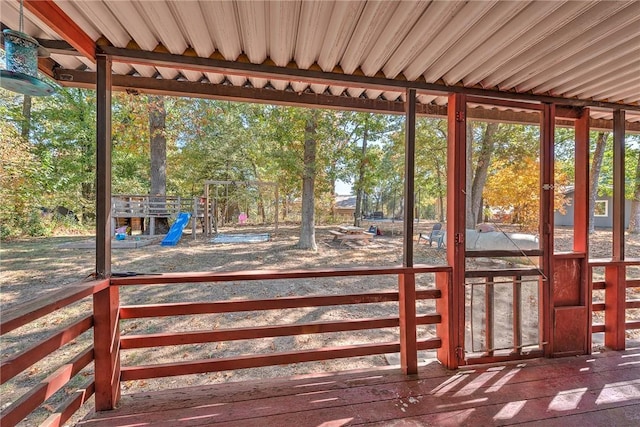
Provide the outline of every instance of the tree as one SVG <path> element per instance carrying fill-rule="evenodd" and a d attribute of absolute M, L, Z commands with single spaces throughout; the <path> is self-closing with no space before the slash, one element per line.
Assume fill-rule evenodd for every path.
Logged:
<path fill-rule="evenodd" d="M 640 234 L 640 149 L 637 145 L 640 141 L 640 139 L 637 135 L 635 136 L 636 146 L 635 161 L 636 159 L 635 171 L 633 175 L 633 182 L 632 189 L 633 193 L 632 197 L 630 217 L 628 229 L 629 233 Z"/>
<path fill-rule="evenodd" d="M 515 221 L 525 230 L 532 232 L 538 231 L 540 202 L 539 185 L 540 180 L 539 175 L 540 167 L 538 159 L 532 156 L 526 156 L 515 162 L 508 160 L 496 159 L 492 168 L 492 172 L 488 178 L 484 192 L 484 197 L 488 205 L 505 209 L 512 208 Z M 562 209 L 566 202 L 564 194 L 560 192 L 554 192 L 554 205 Z M 568 184 L 568 177 L 560 171 L 556 171 L 555 178 L 555 183 L 560 186 Z"/>
<path fill-rule="evenodd" d="M 305 127 L 304 152 L 304 168 L 302 184 L 302 219 L 300 235 L 298 247 L 302 249 L 310 249 L 316 251 L 317 247 L 315 239 L 315 225 L 314 192 L 316 168 L 316 162 L 317 142 L 316 138 L 318 122 L 318 111 L 314 110 L 307 116 Z"/>
<path fill-rule="evenodd" d="M 29 135 L 31 127 L 31 121 L 32 99 L 30 95 L 24 95 L 23 100 L 23 106 L 22 110 L 23 116 L 23 122 L 21 131 L 21 135 L 24 140 L 29 140 Z"/>
<path fill-rule="evenodd" d="M 151 179 L 150 200 L 156 203 L 156 209 L 159 203 L 163 203 L 166 195 L 166 138 L 165 134 L 166 126 L 166 112 L 163 97 L 157 96 L 148 96 L 149 120 L 149 128 L 150 144 L 151 162 L 150 173 Z M 161 234 L 166 233 L 169 229 L 167 218 L 156 218 L 155 222 L 156 232 Z M 155 199 L 154 196 L 162 196 Z"/>
<path fill-rule="evenodd" d="M 592 156 L 592 160 L 590 177 L 589 198 L 589 224 L 588 231 L 591 235 L 595 230 L 594 220 L 595 208 L 595 203 L 598 193 L 600 176 L 605 152 L 606 144 L 609 134 L 605 132 L 598 132 L 596 139 L 595 149 Z"/>
<path fill-rule="evenodd" d="M 77 217 L 83 222 L 92 220 L 95 216 L 95 163 L 96 141 L 95 130 L 96 114 L 95 94 L 89 90 L 70 88 L 62 88 L 50 97 L 34 99 L 31 123 L 31 140 L 34 145 L 34 153 L 42 164 L 43 178 L 43 203 L 49 207 L 63 206 L 75 212 Z"/>
<path fill-rule="evenodd" d="M 477 223 L 481 221 L 483 206 L 483 191 L 486 183 L 490 165 L 495 145 L 494 137 L 498 129 L 498 123 L 486 123 L 478 151 L 477 158 L 473 175 L 468 177 L 467 181 L 471 183 L 471 194 L 468 198 L 467 204 L 466 225 L 468 229 L 473 229 Z M 471 162 L 472 158 L 468 158 L 468 162 Z"/>
<path fill-rule="evenodd" d="M 0 237 L 4 238 L 22 235 L 29 235 L 36 236 L 43 235 L 45 231 L 40 220 L 41 175 L 40 164 L 33 152 L 33 146 L 25 139 L 20 136 L 16 128 L 6 121 L 0 121 Z"/>
<path fill-rule="evenodd" d="M 428 214 L 424 216 L 437 218 L 441 222 L 445 221 L 446 178 L 447 170 L 447 140 L 446 121 L 432 118 L 419 118 L 416 123 L 416 139 L 415 174 L 416 188 L 420 195 L 420 199 L 416 203 L 417 209 L 427 209 Z"/>

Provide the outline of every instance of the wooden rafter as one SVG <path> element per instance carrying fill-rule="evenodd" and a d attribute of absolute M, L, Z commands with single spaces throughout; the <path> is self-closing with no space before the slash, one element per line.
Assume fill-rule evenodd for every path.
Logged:
<path fill-rule="evenodd" d="M 25 0 L 24 5 L 29 11 L 35 15 L 48 26 L 64 39 L 80 53 L 91 60 L 95 60 L 96 50 L 95 41 L 90 37 L 52 0 Z"/>

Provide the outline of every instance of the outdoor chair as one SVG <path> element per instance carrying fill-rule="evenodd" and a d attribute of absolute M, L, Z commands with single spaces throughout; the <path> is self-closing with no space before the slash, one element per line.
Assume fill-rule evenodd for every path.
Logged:
<path fill-rule="evenodd" d="M 418 243 L 420 243 L 420 240 L 423 239 L 430 244 L 428 245 L 432 247 L 432 243 L 437 242 L 437 248 L 439 249 L 443 248 L 445 244 L 444 240 L 445 232 L 442 228 L 442 223 L 436 223 L 429 234 L 423 233 L 419 233 Z"/>

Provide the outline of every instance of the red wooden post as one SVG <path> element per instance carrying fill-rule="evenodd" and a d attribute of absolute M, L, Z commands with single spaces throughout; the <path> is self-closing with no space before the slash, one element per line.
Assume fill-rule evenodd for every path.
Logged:
<path fill-rule="evenodd" d="M 95 368 L 95 405 L 97 411 L 110 410 L 115 408 L 120 397 L 120 357 L 119 312 L 119 287 L 111 284 L 111 286 L 95 294 L 93 299 L 94 309 L 94 346 Z"/>
<path fill-rule="evenodd" d="M 98 278 L 108 278 L 111 274 L 111 171 L 112 165 L 111 130 L 112 120 L 111 116 L 112 84 L 112 62 L 110 57 L 98 55 L 96 66 L 96 122 L 97 139 L 96 156 L 96 273 Z"/>
<path fill-rule="evenodd" d="M 588 223 L 589 217 L 588 212 L 589 200 L 589 125 L 590 113 L 588 107 L 581 111 L 581 117 L 575 121 L 575 182 L 574 205 L 574 233 L 573 250 L 577 252 L 588 254 Z"/>
<path fill-rule="evenodd" d="M 624 350 L 626 345 L 625 340 L 625 321 L 626 299 L 626 267 L 622 264 L 613 264 L 605 266 L 605 346 L 613 350 Z"/>
<path fill-rule="evenodd" d="M 589 249 L 588 229 L 589 225 L 589 130 L 590 112 L 589 108 L 583 108 L 580 116 L 574 123 L 575 137 L 575 181 L 574 204 L 574 232 L 573 251 L 586 254 L 581 263 L 581 304 L 587 307 L 586 326 L 586 338 L 585 347 L 587 354 L 591 354 L 592 342 L 592 305 L 591 270 L 588 265 Z"/>
<path fill-rule="evenodd" d="M 613 259 L 619 261 L 625 260 L 625 244 L 624 240 L 625 222 L 625 126 L 625 110 L 615 110 L 613 114 L 613 217 Z"/>
<path fill-rule="evenodd" d="M 541 227 L 540 234 L 542 238 L 543 262 L 543 269 L 546 279 L 541 281 L 541 288 L 540 320 L 542 341 L 548 343 L 544 348 L 544 354 L 548 357 L 553 353 L 553 294 L 552 289 L 554 244 L 553 240 L 554 190 L 554 142 L 555 120 L 555 104 L 544 104 L 541 119 L 541 191 L 540 205 Z"/>
<path fill-rule="evenodd" d="M 450 311 L 441 315 L 448 314 L 449 335 L 440 337 L 442 341 L 442 348 L 439 354 L 439 361 L 451 369 L 455 369 L 464 360 L 463 351 L 465 332 L 464 328 L 465 278 L 465 269 L 466 187 L 466 95 L 458 93 L 448 95 L 448 143 L 447 160 L 448 164 L 447 189 L 447 262 L 452 268 L 450 293 L 446 296 L 452 300 L 449 304 Z"/>
<path fill-rule="evenodd" d="M 452 285 L 451 276 L 448 272 L 439 272 L 435 274 L 436 282 L 436 288 L 440 290 L 441 296 L 436 302 L 436 311 L 441 317 L 441 322 L 436 325 L 436 332 L 437 336 L 441 341 L 441 346 L 437 351 L 437 357 L 440 362 L 444 366 L 451 369 L 457 368 L 458 364 L 455 348 L 456 331 L 452 326 L 452 322 L 453 318 L 452 314 L 453 310 Z"/>
<path fill-rule="evenodd" d="M 96 273 L 98 277 L 107 278 L 111 277 L 111 239 L 110 235 L 111 191 L 111 57 L 98 55 L 96 59 L 97 133 L 97 152 L 96 156 L 97 170 L 96 219 Z M 120 367 L 118 318 L 119 314 L 119 291 L 117 286 L 110 286 L 94 295 L 94 346 L 95 368 L 95 400 L 96 410 L 109 410 L 115 408 L 120 395 Z"/>
<path fill-rule="evenodd" d="M 404 214 L 403 229 L 404 233 L 403 250 L 403 266 L 408 267 L 413 267 L 413 241 L 414 219 L 415 171 L 415 136 L 416 114 L 416 91 L 413 89 L 407 89 L 406 95 L 405 146 L 405 159 L 404 172 L 405 176 L 404 183 Z"/>
<path fill-rule="evenodd" d="M 416 302 L 415 273 L 403 273 L 399 275 L 399 306 L 400 328 L 400 351 L 401 367 L 404 374 L 417 374 L 417 361 Z"/>

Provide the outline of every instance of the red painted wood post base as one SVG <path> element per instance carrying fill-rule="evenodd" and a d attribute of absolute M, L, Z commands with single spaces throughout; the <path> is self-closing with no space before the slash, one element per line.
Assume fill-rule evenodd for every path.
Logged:
<path fill-rule="evenodd" d="M 453 306 L 452 291 L 452 282 L 451 275 L 447 272 L 436 273 L 436 288 L 440 291 L 441 295 L 436 301 L 436 312 L 441 316 L 441 321 L 436 326 L 436 332 L 437 336 L 441 341 L 441 346 L 437 351 L 437 358 L 442 365 L 449 369 L 458 369 L 458 363 L 455 342 L 456 332 L 453 326 L 455 321 Z"/>
<path fill-rule="evenodd" d="M 403 273 L 399 275 L 399 305 L 400 327 L 400 353 L 401 367 L 404 374 L 417 374 L 417 361 L 416 302 L 415 273 Z"/>
<path fill-rule="evenodd" d="M 619 264 L 605 266 L 605 346 L 610 349 L 615 350 L 624 350 L 626 345 L 625 340 L 626 279 L 626 266 Z"/>
<path fill-rule="evenodd" d="M 115 408 L 120 398 L 120 347 L 119 324 L 119 287 L 112 285 L 94 295 L 94 346 L 95 368 L 95 401 L 96 411 L 110 410 Z"/>

